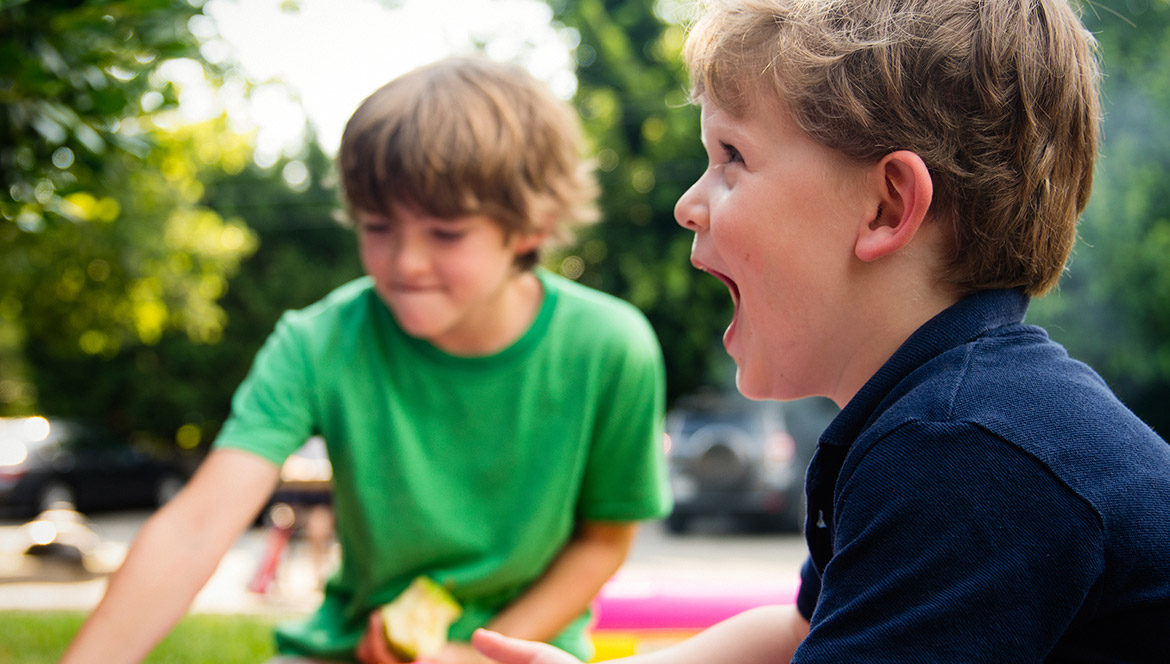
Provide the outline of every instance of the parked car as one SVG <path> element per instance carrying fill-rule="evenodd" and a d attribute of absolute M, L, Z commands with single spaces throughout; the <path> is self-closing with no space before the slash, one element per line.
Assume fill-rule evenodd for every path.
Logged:
<path fill-rule="evenodd" d="M 178 462 L 135 448 L 102 429 L 67 420 L 41 417 L 0 418 L 0 511 L 28 515 L 68 504 L 81 511 L 156 507 L 167 501 L 181 489 L 187 477 L 184 466 Z"/>
<path fill-rule="evenodd" d="M 829 399 L 811 398 L 788 402 L 752 401 L 736 392 L 700 393 L 680 399 L 666 419 L 667 451 L 675 508 L 665 523 L 669 531 L 679 533 L 686 531 L 695 516 L 716 515 L 729 516 L 758 528 L 800 531 L 804 522 L 804 482 L 805 472 L 821 433 L 836 414 L 837 408 Z"/>

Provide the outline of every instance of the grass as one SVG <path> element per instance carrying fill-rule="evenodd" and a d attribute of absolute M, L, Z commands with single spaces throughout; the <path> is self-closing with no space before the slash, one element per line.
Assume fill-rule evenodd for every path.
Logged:
<path fill-rule="evenodd" d="M 272 629 L 278 618 L 244 615 L 193 614 L 184 618 L 144 661 L 148 664 L 261 664 L 274 654 Z M 57 661 L 80 626 L 86 614 L 82 612 L 60 611 L 0 611 L 0 664 L 50 664 Z"/>

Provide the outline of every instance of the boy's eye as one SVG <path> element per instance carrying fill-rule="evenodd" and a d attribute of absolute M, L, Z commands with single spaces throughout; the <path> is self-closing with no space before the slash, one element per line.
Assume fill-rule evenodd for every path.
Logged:
<path fill-rule="evenodd" d="M 431 229 L 430 233 L 433 238 L 442 242 L 454 242 L 461 239 L 466 235 L 465 231 L 461 229 L 456 229 L 439 227 Z"/>
<path fill-rule="evenodd" d="M 389 232 L 391 226 L 387 223 L 377 222 L 367 222 L 360 225 L 360 230 L 363 234 L 374 235 L 380 235 Z"/>
<path fill-rule="evenodd" d="M 720 141 L 720 145 L 724 152 L 724 156 L 727 163 L 742 163 L 743 159 L 738 149 L 734 146 Z"/>

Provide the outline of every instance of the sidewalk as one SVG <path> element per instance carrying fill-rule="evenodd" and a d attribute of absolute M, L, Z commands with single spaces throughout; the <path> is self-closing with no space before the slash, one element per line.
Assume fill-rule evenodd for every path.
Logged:
<path fill-rule="evenodd" d="M 82 562 L 52 557 L 24 555 L 23 550 L 28 541 L 19 524 L 7 521 L 0 525 L 0 610 L 91 610 L 104 593 L 108 577 L 121 563 L 129 543 L 141 522 L 142 515 L 130 514 L 102 520 L 96 527 L 102 540 Z M 311 611 L 320 602 L 320 593 L 316 586 L 316 578 L 301 542 L 295 539 L 289 544 L 269 592 L 262 594 L 250 592 L 247 587 L 259 564 L 268 535 L 266 529 L 254 528 L 245 533 L 226 555 L 208 583 L 196 598 L 192 606 L 193 611 L 214 613 L 293 614 Z"/>

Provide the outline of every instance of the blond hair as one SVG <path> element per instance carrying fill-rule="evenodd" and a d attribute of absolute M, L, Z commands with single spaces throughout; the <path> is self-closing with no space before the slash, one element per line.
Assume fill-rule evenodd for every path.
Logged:
<path fill-rule="evenodd" d="M 522 68 L 491 61 L 483 57 L 455 57 L 428 64 L 396 78 L 369 96 L 352 115 L 343 133 L 338 161 L 344 199 L 351 217 L 358 211 L 374 212 L 392 219 L 392 207 L 398 203 L 442 219 L 481 213 L 491 218 L 509 233 L 549 232 L 559 239 L 568 239 L 570 227 L 597 219 L 596 200 L 598 189 L 590 163 L 582 158 L 583 142 L 579 121 L 572 109 Z M 538 257 L 534 254 L 523 259 L 523 267 L 531 267 Z"/>
<path fill-rule="evenodd" d="M 762 93 L 782 100 L 801 128 L 816 140 L 858 161 L 876 161 L 893 150 L 908 149 L 923 157 L 935 184 L 931 218 L 952 225 L 953 236 L 942 279 L 964 291 L 1017 286 L 1040 295 L 1058 282 L 1075 240 L 1077 219 L 1088 201 L 1098 145 L 1100 115 L 1096 42 L 1065 0 L 709 0 L 690 32 L 685 50 L 696 100 L 712 102 L 736 115 L 755 111 L 756 96 Z"/>

